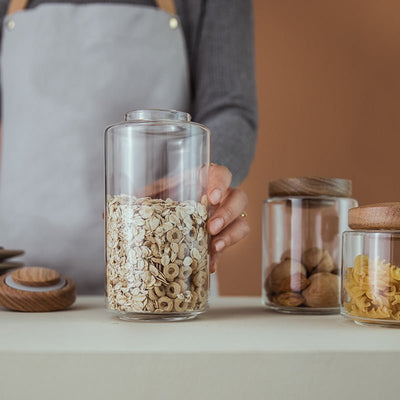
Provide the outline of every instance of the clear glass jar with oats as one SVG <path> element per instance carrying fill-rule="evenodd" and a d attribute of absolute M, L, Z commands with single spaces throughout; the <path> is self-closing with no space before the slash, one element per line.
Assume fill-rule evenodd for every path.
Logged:
<path fill-rule="evenodd" d="M 395 203 L 382 203 L 360 206 L 349 211 L 349 225 L 352 230 L 343 233 L 343 262 L 341 306 L 341 314 L 359 324 L 364 325 L 374 325 L 392 327 L 400 327 L 400 202 Z"/>
<path fill-rule="evenodd" d="M 146 320 L 150 319 L 177 320 L 193 318 L 206 310 L 209 284 L 208 236 L 206 226 L 208 212 L 206 192 L 210 157 L 210 131 L 204 126 L 190 121 L 190 114 L 171 110 L 137 110 L 127 114 L 124 122 L 108 127 L 105 133 L 106 191 L 105 217 L 106 235 L 106 301 L 108 309 L 114 311 L 123 319 Z"/>
<path fill-rule="evenodd" d="M 348 209 L 357 205 L 357 201 L 351 198 L 352 185 L 350 180 L 332 178 L 305 177 L 281 179 L 271 182 L 269 186 L 269 197 L 263 204 L 263 300 L 267 307 L 280 312 L 302 314 L 330 314 L 339 312 L 339 298 L 341 239 L 342 232 L 348 228 Z"/>

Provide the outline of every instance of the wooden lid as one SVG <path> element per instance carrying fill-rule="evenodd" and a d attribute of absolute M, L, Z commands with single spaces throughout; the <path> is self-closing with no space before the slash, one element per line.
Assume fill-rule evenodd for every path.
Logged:
<path fill-rule="evenodd" d="M 286 178 L 273 181 L 269 183 L 269 196 L 272 197 L 299 196 L 312 196 L 347 197 L 352 197 L 352 184 L 351 180 L 336 178 L 308 177 L 300 177 L 298 178 Z"/>
<path fill-rule="evenodd" d="M 1 305 L 11 310 L 33 312 L 42 312 L 62 310 L 72 305 L 76 298 L 76 288 L 74 283 L 71 279 L 61 276 L 58 272 L 51 269 L 40 267 L 24 267 L 7 274 L 0 276 L 0 305 Z"/>
<path fill-rule="evenodd" d="M 54 285 L 58 283 L 61 279 L 61 275 L 57 271 L 50 269 L 42 267 L 26 267 L 15 270 L 11 274 L 13 280 L 17 283 L 25 286 L 36 287 L 42 287 Z"/>
<path fill-rule="evenodd" d="M 356 207 L 349 210 L 349 227 L 352 229 L 357 229 L 378 230 L 382 229 L 389 230 L 400 230 L 400 202 L 394 202 L 390 203 L 380 203 Z"/>

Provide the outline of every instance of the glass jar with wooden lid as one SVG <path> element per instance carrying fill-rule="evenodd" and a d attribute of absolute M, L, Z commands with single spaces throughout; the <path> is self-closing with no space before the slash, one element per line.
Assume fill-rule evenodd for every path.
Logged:
<path fill-rule="evenodd" d="M 382 203 L 362 206 L 349 210 L 349 225 L 352 231 L 346 231 L 343 235 L 343 269 L 342 280 L 341 313 L 359 324 L 400 327 L 400 202 L 395 203 Z"/>
<path fill-rule="evenodd" d="M 352 184 L 350 180 L 334 178 L 303 177 L 280 179 L 269 183 L 269 198 L 264 201 L 263 208 L 263 256 L 262 260 L 263 300 L 267 307 L 281 312 L 303 314 L 330 314 L 339 312 L 339 285 L 341 246 L 341 235 L 348 227 L 348 210 L 358 204 L 352 197 Z"/>

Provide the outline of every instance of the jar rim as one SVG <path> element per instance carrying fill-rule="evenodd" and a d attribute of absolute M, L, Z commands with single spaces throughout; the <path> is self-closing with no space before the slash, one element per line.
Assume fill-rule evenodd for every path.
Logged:
<path fill-rule="evenodd" d="M 336 196 L 332 196 L 322 195 L 318 196 L 304 195 L 288 195 L 282 196 L 284 195 L 280 196 L 272 196 L 265 199 L 264 198 L 264 202 L 266 202 L 274 200 L 292 200 L 290 199 L 297 200 L 332 200 L 339 199 L 350 200 L 354 200 L 356 199 L 350 197 Z"/>
<path fill-rule="evenodd" d="M 151 135 L 163 137 L 167 135 L 172 138 L 180 138 L 182 139 L 199 136 L 210 136 L 210 129 L 204 125 L 198 123 L 181 121 L 162 120 L 158 121 L 134 120 L 136 121 L 124 121 L 108 126 L 105 131 L 105 134 L 115 134 L 138 135 L 147 136 Z"/>
<path fill-rule="evenodd" d="M 354 229 L 350 230 L 347 230 L 343 232 L 343 234 L 350 235 L 364 234 L 367 235 L 389 235 L 387 236 L 399 235 L 400 237 L 400 229 L 395 229 L 391 230 L 387 229 L 373 229 L 375 230 L 369 229 Z"/>
<path fill-rule="evenodd" d="M 125 121 L 178 121 L 191 122 L 191 115 L 185 112 L 173 109 L 168 109 L 157 108 L 153 109 L 137 109 L 127 112 L 124 116 Z"/>

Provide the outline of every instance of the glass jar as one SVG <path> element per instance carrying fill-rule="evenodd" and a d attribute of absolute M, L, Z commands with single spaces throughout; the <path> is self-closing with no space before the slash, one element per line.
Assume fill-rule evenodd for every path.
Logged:
<path fill-rule="evenodd" d="M 354 208 L 349 211 L 349 227 L 354 230 L 343 233 L 343 261 L 341 307 L 341 314 L 359 324 L 366 325 L 374 325 L 400 327 L 400 203 L 381 203 Z"/>
<path fill-rule="evenodd" d="M 106 298 L 107 308 L 117 313 L 120 318 L 145 320 L 150 319 L 179 320 L 193 318 L 207 309 L 209 278 L 208 235 L 206 228 L 208 213 L 206 192 L 210 154 L 210 131 L 204 126 L 191 122 L 189 114 L 172 110 L 137 110 L 127 114 L 124 122 L 108 127 L 105 133 L 105 161 L 106 193 L 105 216 L 106 240 Z"/>
<path fill-rule="evenodd" d="M 267 307 L 280 312 L 302 314 L 331 314 L 339 312 L 339 266 L 341 250 L 341 233 L 348 228 L 348 209 L 357 205 L 357 201 L 351 198 L 352 190 L 351 181 L 342 179 L 330 178 L 305 177 L 281 179 L 269 183 L 269 198 L 263 203 L 263 254 L 262 261 L 263 301 Z"/>

